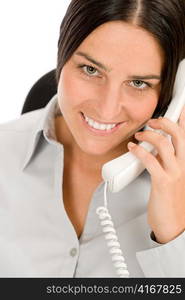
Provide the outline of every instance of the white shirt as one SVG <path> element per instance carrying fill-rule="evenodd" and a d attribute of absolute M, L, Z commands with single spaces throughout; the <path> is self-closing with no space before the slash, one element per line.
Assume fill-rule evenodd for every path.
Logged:
<path fill-rule="evenodd" d="M 1 143 L 0 152 L 0 277 L 117 277 L 100 223 L 96 211 L 97 207 L 103 205 L 104 191 L 104 181 L 94 191 L 89 207 L 83 232 L 79 240 L 63 204 L 62 188 L 64 159 L 64 147 L 56 139 L 54 124 L 54 117 L 60 113 L 57 101 L 57 94 L 50 101 L 46 107 L 21 115 L 20 118 L 0 125 L 0 139 Z M 131 277 L 185 277 L 185 232 L 166 244 L 159 244 L 151 239 L 151 229 L 147 223 L 147 206 L 150 190 L 150 177 L 146 169 L 139 177 L 118 193 L 107 193 L 109 211 L 112 217 L 127 266 Z"/>

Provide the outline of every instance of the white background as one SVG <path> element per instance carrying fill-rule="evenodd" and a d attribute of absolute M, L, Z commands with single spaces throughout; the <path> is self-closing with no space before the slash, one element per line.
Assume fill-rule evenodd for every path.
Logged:
<path fill-rule="evenodd" d="M 56 67 L 57 55 L 57 45 L 59 34 L 60 25 L 71 0 L 33 0 L 29 1 L 21 0 L 8 0 L 4 1 L 1 1 L 0 8 L 0 92 L 0 124 L 20 117 L 24 101 L 29 91 L 35 82 L 43 75 Z"/>

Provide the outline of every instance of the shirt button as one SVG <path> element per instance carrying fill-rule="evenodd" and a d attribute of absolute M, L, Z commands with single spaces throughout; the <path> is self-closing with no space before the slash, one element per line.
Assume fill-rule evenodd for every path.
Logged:
<path fill-rule="evenodd" d="M 77 253 L 77 249 L 76 248 L 73 248 L 70 250 L 70 254 L 73 258 Z"/>

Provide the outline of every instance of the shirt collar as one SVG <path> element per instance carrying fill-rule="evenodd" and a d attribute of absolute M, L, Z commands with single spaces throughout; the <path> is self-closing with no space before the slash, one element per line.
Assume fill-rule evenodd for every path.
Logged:
<path fill-rule="evenodd" d="M 55 129 L 55 125 L 54 120 L 56 115 L 61 115 L 61 111 L 58 104 L 58 99 L 57 94 L 55 94 L 44 108 L 41 109 L 41 113 L 38 123 L 37 121 L 35 125 L 33 125 L 33 129 L 30 135 L 27 148 L 26 155 L 23 162 L 22 170 L 26 169 L 25 168 L 29 163 L 33 154 L 42 135 L 46 136 L 46 135 L 51 137 L 56 140 Z"/>

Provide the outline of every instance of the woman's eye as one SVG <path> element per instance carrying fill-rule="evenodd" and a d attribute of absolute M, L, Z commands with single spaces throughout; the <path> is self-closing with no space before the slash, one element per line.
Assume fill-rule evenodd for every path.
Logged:
<path fill-rule="evenodd" d="M 95 68 L 93 66 L 87 65 L 79 65 L 79 68 L 81 68 L 83 72 L 84 73 L 89 76 L 94 77 L 98 75 L 99 75 L 99 71 Z"/>
<path fill-rule="evenodd" d="M 147 89 L 145 88 L 152 86 L 150 84 L 140 80 L 135 80 L 131 81 L 132 84 L 130 85 L 139 90 L 142 90 Z"/>

